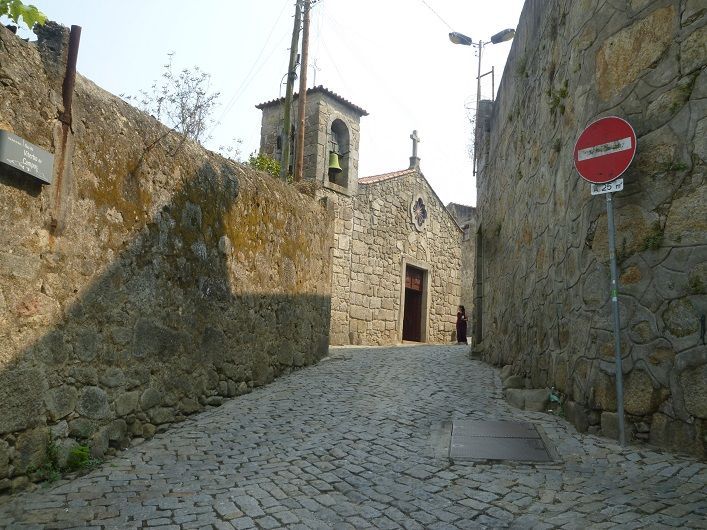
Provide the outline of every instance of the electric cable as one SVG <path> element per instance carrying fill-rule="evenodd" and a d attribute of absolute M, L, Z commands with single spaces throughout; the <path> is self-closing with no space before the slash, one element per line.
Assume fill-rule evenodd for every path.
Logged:
<path fill-rule="evenodd" d="M 223 119 L 243 94 L 255 77 L 275 51 L 276 47 L 274 47 L 264 61 L 257 67 L 260 60 L 264 53 L 287 6 L 291 0 L 285 0 L 284 4 L 268 35 L 264 44 L 249 71 L 243 79 L 240 86 L 235 90 L 233 95 L 229 100 L 218 119 L 214 123 L 209 131 L 209 134 L 221 124 Z"/>
<path fill-rule="evenodd" d="M 378 81 L 378 85 L 393 105 L 416 122 L 425 121 L 420 119 L 419 113 L 411 108 L 399 97 L 394 95 L 390 90 L 385 88 L 390 84 L 385 81 L 378 71 L 371 67 L 372 63 L 361 58 L 362 55 L 358 47 L 351 43 L 348 37 L 346 28 L 331 16 L 325 15 L 328 23 L 337 28 L 336 35 L 345 47 L 362 67 L 373 77 Z M 450 158 L 451 158 L 448 148 L 435 137 L 431 137 L 428 141 L 431 146 L 438 152 Z M 330 57 L 336 71 L 343 80 L 343 76 L 336 66 L 336 62 Z M 429 176 L 432 181 L 436 180 L 434 176 Z M 447 23 L 436 13 L 442 22 Z M 363 38 L 354 34 L 354 42 L 356 37 Z M 328 48 L 325 47 L 329 56 Z M 424 0 L 420 0 L 425 4 Z"/>
<path fill-rule="evenodd" d="M 452 31 L 453 31 L 453 29 L 451 25 L 447 23 L 447 21 L 442 18 L 425 0 L 420 0 L 422 4 L 424 4 L 436 17 Z"/>

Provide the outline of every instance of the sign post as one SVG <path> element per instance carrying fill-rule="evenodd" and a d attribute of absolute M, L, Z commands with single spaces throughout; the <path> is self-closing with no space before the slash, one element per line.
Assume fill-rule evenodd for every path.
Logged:
<path fill-rule="evenodd" d="M 596 121 L 587 126 L 576 142 L 574 150 L 574 160 L 575 166 L 581 177 L 592 184 L 591 194 L 606 194 L 608 236 L 611 278 L 611 296 L 615 349 L 615 358 L 617 409 L 619 428 L 619 442 L 623 447 L 626 442 L 625 438 L 622 360 L 620 332 L 620 318 L 618 300 L 618 275 L 616 259 L 615 230 L 613 203 L 613 193 L 623 189 L 623 180 L 618 178 L 629 166 L 633 159 L 636 149 L 636 135 L 630 124 L 619 117 L 607 117 Z"/>
<path fill-rule="evenodd" d="M 618 275 L 616 259 L 615 242 L 615 229 L 612 193 L 606 193 L 607 216 L 611 279 L 611 298 L 614 334 L 615 350 L 616 380 L 617 404 L 617 412 L 619 424 L 619 439 L 621 446 L 625 445 L 624 411 L 622 361 L 620 333 L 620 317 L 618 301 Z"/>

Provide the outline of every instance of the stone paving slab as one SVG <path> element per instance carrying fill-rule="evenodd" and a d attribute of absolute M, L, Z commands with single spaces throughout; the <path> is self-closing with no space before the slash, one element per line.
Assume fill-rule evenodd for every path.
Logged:
<path fill-rule="evenodd" d="M 148 441 L 128 449 L 89 474 L 14 496 L 0 497 L 0 528 L 39 529 L 92 528 L 99 529 L 154 528 L 247 529 L 251 528 L 338 529 L 379 528 L 399 529 L 538 528 L 707 528 L 707 464 L 645 447 L 622 448 L 610 440 L 578 433 L 560 417 L 511 409 L 503 399 L 498 371 L 478 361 L 469 360 L 464 346 L 422 346 L 418 347 L 336 349 L 330 361 L 288 375 L 263 388 L 195 416 Z M 451 462 L 436 451 L 431 433 L 440 426 L 459 419 L 525 421 L 540 426 L 561 460 L 545 464 L 473 462 Z"/>

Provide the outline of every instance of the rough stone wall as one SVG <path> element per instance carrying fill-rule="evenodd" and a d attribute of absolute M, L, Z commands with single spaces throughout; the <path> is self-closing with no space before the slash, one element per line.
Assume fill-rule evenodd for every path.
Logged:
<path fill-rule="evenodd" d="M 59 466 L 78 444 L 88 444 L 96 457 L 126 445 L 131 437 L 147 437 L 192 413 L 263 384 L 292 369 L 317 361 L 326 354 L 329 333 L 331 220 L 320 204 L 278 181 L 176 138 L 154 120 L 78 75 L 73 107 L 73 132 L 69 134 L 67 172 L 61 172 L 57 162 L 54 184 L 45 187 L 7 166 L 0 166 L 0 427 L 0 491 L 24 487 L 46 460 L 50 436 L 58 448 Z M 57 151 L 63 127 L 58 123 L 67 37 L 59 27 L 49 25 L 37 45 L 26 43 L 0 26 L 0 126 L 49 151 Z"/>
<path fill-rule="evenodd" d="M 449 202 L 447 209 L 463 231 L 461 247 L 461 287 L 460 304 L 465 306 L 465 310 L 469 321 L 467 336 L 471 338 L 473 328 L 474 302 L 475 269 L 476 253 L 476 233 L 477 229 L 476 208 Z"/>
<path fill-rule="evenodd" d="M 269 106 L 262 109 L 261 126 L 260 153 L 271 157 L 280 160 L 281 154 L 281 149 L 278 149 L 278 145 L 277 141 L 282 129 L 284 119 L 283 114 L 283 110 L 281 106 Z M 292 118 L 292 123 L 296 123 L 295 117 Z"/>
<path fill-rule="evenodd" d="M 478 181 L 480 220 L 483 236 L 483 356 L 497 364 L 512 364 L 515 372 L 530 377 L 535 387 L 554 386 L 568 396 L 567 414 L 579 429 L 611 435 L 617 431 L 614 352 L 611 318 L 605 197 L 591 197 L 588 184 L 579 178 L 572 164 L 574 142 L 586 124 L 607 114 L 627 118 L 638 133 L 638 153 L 631 167 L 624 175 L 625 190 L 615 195 L 626 414 L 630 438 L 704 456 L 707 433 L 707 350 L 703 320 L 707 310 L 707 188 L 705 184 L 707 98 L 705 3 L 698 0 L 628 0 L 613 2 L 594 0 L 529 0 L 525 5 L 492 116 L 490 133 L 483 140 L 491 148 Z"/>
<path fill-rule="evenodd" d="M 359 185 L 359 192 L 354 203 L 350 249 L 350 283 L 347 290 L 333 287 L 331 304 L 336 305 L 348 296 L 348 323 L 351 342 L 357 344 L 395 344 L 402 340 L 401 293 L 404 289 L 404 260 L 428 271 L 429 306 L 426 329 L 423 333 L 423 341 L 433 343 L 448 342 L 452 339 L 460 293 L 461 231 L 418 171 L 411 171 L 405 175 L 373 184 Z M 427 206 L 428 218 L 421 233 L 415 229 L 410 218 L 410 205 L 414 196 L 419 193 Z"/>
<path fill-rule="evenodd" d="M 354 199 L 348 196 L 327 190 L 321 190 L 322 194 L 330 203 L 334 216 L 334 245 L 332 251 L 332 289 L 330 335 L 330 344 L 335 345 L 341 345 L 355 343 L 354 337 L 350 334 L 349 317 L 351 298 L 351 272 Z"/>
<path fill-rule="evenodd" d="M 472 323 L 474 312 L 474 295 L 476 260 L 476 220 L 473 218 L 462 225 L 463 235 L 461 246 L 462 257 L 461 264 L 461 280 L 460 303 L 465 306 L 465 310 L 469 321 L 467 336 L 471 336 Z"/>

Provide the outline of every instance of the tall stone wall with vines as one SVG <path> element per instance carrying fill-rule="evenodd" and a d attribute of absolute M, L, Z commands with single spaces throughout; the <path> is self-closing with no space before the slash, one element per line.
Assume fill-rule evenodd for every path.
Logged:
<path fill-rule="evenodd" d="M 637 132 L 637 156 L 624 177 L 625 190 L 615 194 L 625 406 L 629 439 L 704 456 L 707 433 L 707 351 L 704 319 L 707 312 L 707 191 L 704 172 L 707 155 L 707 96 L 705 4 L 698 0 L 527 0 L 490 122 L 490 131 L 483 136 L 478 193 L 483 246 L 483 357 L 497 364 L 512 364 L 515 373 L 529 377 L 535 387 L 554 387 L 566 397 L 565 411 L 578 428 L 615 437 L 617 425 L 614 351 L 609 286 L 610 277 L 605 197 L 591 196 L 589 186 L 573 168 L 573 146 L 582 128 L 599 117 L 614 115 L 627 119 Z"/>

